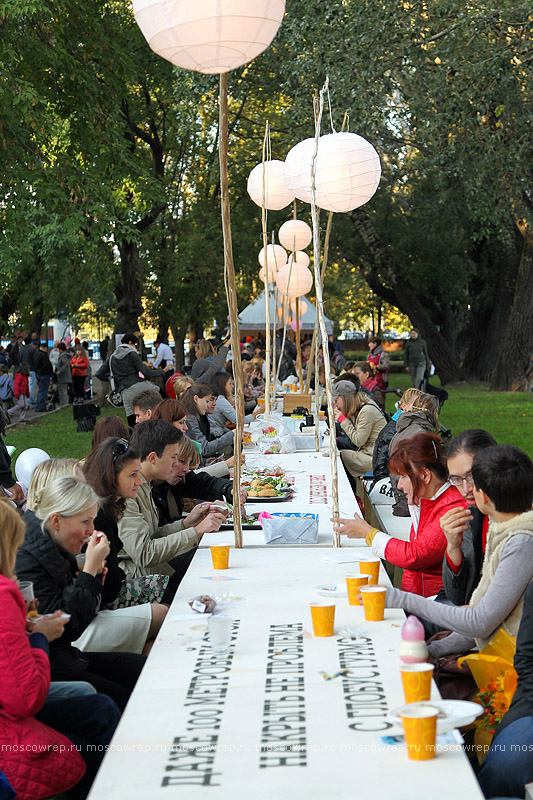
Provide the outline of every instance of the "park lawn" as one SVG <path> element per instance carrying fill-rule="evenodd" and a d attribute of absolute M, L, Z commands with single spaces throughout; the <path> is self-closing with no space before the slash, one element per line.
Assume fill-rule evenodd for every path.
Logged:
<path fill-rule="evenodd" d="M 77 433 L 71 405 L 53 413 L 48 414 L 29 424 L 18 425 L 7 430 L 3 438 L 5 443 L 17 447 L 13 457 L 14 461 L 23 450 L 33 447 L 41 448 L 48 453 L 51 457 L 83 459 L 91 451 L 92 432 Z M 101 411 L 102 415 L 118 415 L 126 423 L 126 417 L 123 409 L 103 408 Z"/>
<path fill-rule="evenodd" d="M 523 449 L 533 458 L 533 393 L 503 393 L 489 392 L 486 383 L 458 383 L 445 386 L 450 396 L 443 408 L 440 418 L 443 424 L 452 430 L 454 435 L 468 428 L 477 427 L 486 429 L 501 443 L 513 444 Z M 48 415 L 29 425 L 21 425 L 8 429 L 4 437 L 5 444 L 16 446 L 15 457 L 23 450 L 30 447 L 42 448 L 52 457 L 68 457 L 83 459 L 91 449 L 91 433 L 77 433 L 72 413 L 72 406 Z M 390 375 L 390 386 L 404 390 L 410 385 L 409 374 Z M 118 415 L 126 422 L 124 411 L 110 408 L 103 408 L 102 415 Z M 387 394 L 387 412 L 392 413 L 396 398 L 393 394 Z M 436 385 L 439 379 L 433 379 Z"/>

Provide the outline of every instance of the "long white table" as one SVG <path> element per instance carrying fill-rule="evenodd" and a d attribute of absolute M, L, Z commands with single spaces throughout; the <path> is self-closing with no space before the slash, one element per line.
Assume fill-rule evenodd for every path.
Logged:
<path fill-rule="evenodd" d="M 272 800 L 293 795 L 312 799 L 365 797 L 402 800 L 429 797 L 436 800 L 455 797 L 482 798 L 478 784 L 459 745 L 447 745 L 432 762 L 410 762 L 401 745 L 387 746 L 379 737 L 391 732 L 386 713 L 403 703 L 398 654 L 403 611 L 386 609 L 384 622 L 365 622 L 362 608 L 349 606 L 346 598 L 337 599 L 335 637 L 317 639 L 312 636 L 309 602 L 319 599 L 314 587 L 326 584 L 342 585 L 345 574 L 357 564 L 335 564 L 324 559 L 340 551 L 308 547 L 284 549 L 232 549 L 228 571 L 214 572 L 208 550 L 199 549 L 177 595 L 112 742 L 90 796 L 91 800 L 155 800 L 159 798 Z M 231 603 L 223 610 L 233 618 L 233 639 L 229 655 L 214 656 L 207 639 L 205 618 L 189 610 L 188 599 L 207 592 Z M 319 672 L 333 673 L 349 668 L 349 673 L 326 682 Z M 370 552 L 365 548 L 348 553 L 355 559 Z M 381 581 L 388 581 L 382 569 Z"/>
<path fill-rule="evenodd" d="M 289 483 L 294 486 L 293 500 L 282 502 L 255 501 L 246 505 L 247 514 L 263 511 L 274 512 L 307 512 L 319 514 L 319 536 L 317 545 L 308 545 L 313 546 L 331 547 L 333 540 L 333 529 L 331 518 L 333 513 L 332 496 L 331 462 L 329 452 L 309 452 L 270 456 L 259 456 L 254 453 L 247 456 L 246 467 L 251 468 L 255 464 L 281 467 L 285 472 Z M 362 516 L 356 499 L 339 457 L 338 464 L 339 508 L 341 516 L 352 518 L 355 514 Z M 248 547 L 265 546 L 262 530 L 243 530 L 243 544 Z M 205 547 L 221 542 L 221 533 L 203 535 L 200 546 Z M 342 536 L 342 546 L 359 547 L 363 542 Z M 227 541 L 233 541 L 233 532 L 228 530 Z"/>

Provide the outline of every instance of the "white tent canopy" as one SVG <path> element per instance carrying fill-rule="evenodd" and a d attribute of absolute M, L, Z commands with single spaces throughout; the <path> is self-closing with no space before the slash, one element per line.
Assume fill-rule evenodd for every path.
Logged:
<path fill-rule="evenodd" d="M 263 290 L 260 295 L 253 300 L 238 316 L 238 323 L 241 334 L 247 332 L 259 331 L 265 329 L 265 295 Z M 315 324 L 316 308 L 306 296 L 305 301 L 308 307 L 306 313 L 300 317 L 302 331 L 313 331 Z M 275 321 L 277 330 L 282 326 L 277 315 L 274 290 L 270 290 L 270 314 L 271 326 Z M 326 317 L 325 319 L 326 329 L 328 334 L 333 334 L 333 322 Z M 279 295 L 278 309 L 282 303 L 283 297 Z M 295 315 L 291 313 L 291 320 Z M 286 327 L 290 327 L 290 322 Z"/>

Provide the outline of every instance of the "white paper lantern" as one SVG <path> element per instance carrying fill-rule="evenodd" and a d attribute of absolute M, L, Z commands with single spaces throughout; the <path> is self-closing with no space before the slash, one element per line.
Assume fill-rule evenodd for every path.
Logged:
<path fill-rule="evenodd" d="M 302 298 L 300 298 L 299 311 L 300 317 L 304 316 L 307 312 L 309 308 L 308 303 Z M 296 314 L 296 298 L 290 302 L 290 307 L 294 314 Z"/>
<path fill-rule="evenodd" d="M 287 263 L 290 264 L 294 262 L 302 265 L 308 267 L 310 263 L 310 259 L 307 253 L 299 250 L 289 256 Z"/>
<path fill-rule="evenodd" d="M 279 245 L 268 244 L 267 247 L 268 266 L 269 272 L 278 270 L 287 263 L 287 254 L 284 248 Z M 262 267 L 265 267 L 264 246 L 259 253 L 258 258 L 259 262 Z"/>
<path fill-rule="evenodd" d="M 263 203 L 263 182 L 265 191 L 265 208 L 271 210 L 279 210 L 284 208 L 292 202 L 294 198 L 293 193 L 287 187 L 284 176 L 284 165 L 282 161 L 276 160 L 272 160 L 259 164 L 253 168 L 248 178 L 247 187 L 247 191 L 251 198 L 257 205 L 262 207 Z"/>
<path fill-rule="evenodd" d="M 301 251 L 305 249 L 310 243 L 312 239 L 312 231 L 309 225 L 303 221 L 292 219 L 284 223 L 280 228 L 278 234 L 278 238 L 281 244 L 290 252 L 294 250 Z"/>
<path fill-rule="evenodd" d="M 328 134 L 319 138 L 315 181 L 317 206 L 325 210 L 337 212 L 347 212 L 363 205 L 373 196 L 378 187 L 381 174 L 380 160 L 375 148 L 364 138 L 354 133 L 343 132 Z M 307 139 L 297 145 L 288 153 L 285 164 L 285 177 L 288 185 L 299 199 L 310 202 L 311 198 L 311 165 L 313 149 L 308 144 L 314 141 Z"/>
<path fill-rule="evenodd" d="M 313 277 L 311 271 L 305 266 L 296 263 L 291 268 L 288 263 L 276 274 L 276 283 L 280 292 L 290 298 L 298 297 L 307 293 L 311 288 L 313 284 Z"/>
<path fill-rule="evenodd" d="M 255 58 L 269 46 L 278 30 L 285 12 L 285 0 L 193 0 L 133 0 L 133 11 L 137 22 L 150 47 L 159 55 L 180 67 L 208 74 L 223 73 L 241 66 Z"/>
<path fill-rule="evenodd" d="M 274 284 L 276 280 L 277 271 L 273 269 L 269 269 L 269 285 Z M 261 267 L 259 271 L 259 277 L 262 282 L 265 283 L 265 268 Z"/>

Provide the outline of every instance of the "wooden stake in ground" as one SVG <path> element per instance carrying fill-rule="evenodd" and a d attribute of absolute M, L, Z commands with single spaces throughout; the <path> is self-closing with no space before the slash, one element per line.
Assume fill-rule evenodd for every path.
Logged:
<path fill-rule="evenodd" d="M 223 230 L 225 282 L 230 321 L 232 360 L 236 403 L 236 419 L 234 475 L 233 485 L 234 525 L 235 546 L 240 549 L 243 545 L 242 530 L 242 522 L 240 510 L 240 489 L 242 438 L 244 419 L 244 392 L 238 321 L 237 296 L 232 247 L 227 159 L 228 155 L 228 114 L 227 73 L 222 73 L 220 77 L 219 118 L 219 150 L 222 226 Z"/>
<path fill-rule="evenodd" d="M 318 322 L 322 341 L 325 376 L 325 386 L 330 435 L 330 451 L 332 482 L 332 495 L 333 517 L 339 517 L 338 484 L 338 466 L 335 430 L 335 420 L 332 399 L 328 338 L 325 323 L 322 284 L 322 277 L 320 273 L 320 238 L 316 200 L 316 164 L 321 121 L 324 101 L 324 93 L 327 92 L 328 80 L 320 92 L 318 113 L 315 124 L 315 145 L 311 165 L 311 207 L 313 226 L 314 263 L 315 279 L 315 290 L 317 305 Z M 333 531 L 333 547 L 340 547 L 340 535 L 338 531 Z M 316 374 L 314 380 L 318 383 L 318 374 Z M 315 371 L 318 373 L 318 364 Z"/>

